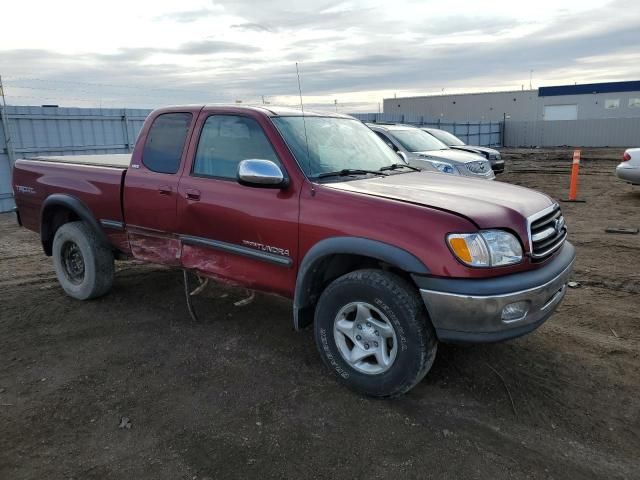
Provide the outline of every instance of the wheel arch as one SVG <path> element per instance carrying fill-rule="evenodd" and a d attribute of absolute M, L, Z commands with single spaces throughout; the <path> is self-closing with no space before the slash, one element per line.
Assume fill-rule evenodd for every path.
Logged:
<path fill-rule="evenodd" d="M 42 205 L 40 219 L 40 233 L 42 246 L 44 251 L 47 256 L 52 256 L 53 240 L 56 232 L 59 227 L 64 224 L 73 221 L 81 220 L 94 230 L 99 239 L 105 245 L 109 245 L 107 237 L 89 208 L 79 198 L 66 194 L 53 194 L 46 198 Z"/>
<path fill-rule="evenodd" d="M 320 241 L 307 252 L 300 265 L 296 281 L 293 306 L 294 314 L 294 329 L 299 330 L 312 323 L 317 300 L 327 284 L 337 277 L 357 269 L 370 267 L 379 268 L 383 266 L 398 273 L 402 274 L 412 282 L 410 274 L 414 273 L 424 275 L 429 274 L 429 270 L 420 259 L 411 253 L 399 247 L 375 240 L 359 237 L 332 237 Z"/>

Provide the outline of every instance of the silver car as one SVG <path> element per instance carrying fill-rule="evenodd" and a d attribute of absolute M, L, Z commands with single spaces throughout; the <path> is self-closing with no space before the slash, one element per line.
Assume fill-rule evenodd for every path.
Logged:
<path fill-rule="evenodd" d="M 391 148 L 395 151 L 408 163 L 416 167 L 431 166 L 443 173 L 487 179 L 495 179 L 495 175 L 488 160 L 481 155 L 465 151 L 452 149 L 434 137 L 418 128 L 409 125 L 391 124 L 376 124 L 368 123 L 367 125 Z"/>
<path fill-rule="evenodd" d="M 635 185 L 640 185 L 640 148 L 628 148 L 623 155 L 623 161 L 616 167 L 616 174 L 618 178 Z"/>
<path fill-rule="evenodd" d="M 505 164 L 499 151 L 488 147 L 465 144 L 462 140 L 451 133 L 447 131 L 439 129 L 423 127 L 422 129 L 450 147 L 454 149 L 462 150 L 480 154 L 490 161 L 492 169 L 496 175 L 504 171 Z"/>

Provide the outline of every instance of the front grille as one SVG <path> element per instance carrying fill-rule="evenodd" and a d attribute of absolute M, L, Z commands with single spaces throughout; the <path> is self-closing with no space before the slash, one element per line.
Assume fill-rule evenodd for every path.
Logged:
<path fill-rule="evenodd" d="M 531 257 L 533 261 L 539 262 L 544 260 L 550 256 L 562 246 L 567 236 L 567 230 L 564 218 L 558 205 L 554 205 L 551 209 L 545 210 L 530 218 L 529 228 L 531 249 Z"/>
<path fill-rule="evenodd" d="M 472 173 L 477 174 L 484 175 L 490 172 L 491 170 L 490 164 L 486 161 L 473 161 L 465 164 L 465 167 Z"/>

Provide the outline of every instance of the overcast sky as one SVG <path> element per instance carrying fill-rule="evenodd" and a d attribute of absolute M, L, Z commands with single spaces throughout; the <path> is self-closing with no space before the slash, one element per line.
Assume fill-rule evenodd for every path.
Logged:
<path fill-rule="evenodd" d="M 105 2 L 58 0 L 4 0 L 0 33 L 0 70 L 9 104 L 59 104 L 63 106 L 151 107 L 176 103 L 229 102 L 261 103 L 262 99 L 275 104 L 294 104 L 299 101 L 295 62 L 299 62 L 305 104 L 327 108 L 337 100 L 339 111 L 376 111 L 383 98 L 401 96 L 528 88 L 531 69 L 533 86 L 640 79 L 640 3 L 636 0 L 603 1 L 583 0 L 489 1 L 431 0 L 339 1 L 158 0 L 146 2 L 112 0 Z"/>

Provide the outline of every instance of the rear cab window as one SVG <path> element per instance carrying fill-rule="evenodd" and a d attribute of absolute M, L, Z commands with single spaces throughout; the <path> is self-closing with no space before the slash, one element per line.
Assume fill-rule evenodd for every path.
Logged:
<path fill-rule="evenodd" d="M 193 116 L 187 112 L 179 112 L 175 113 L 167 113 L 159 115 L 154 121 L 147 135 L 142 155 L 142 163 L 150 170 L 157 173 L 174 174 L 179 170 L 182 155 Z"/>

